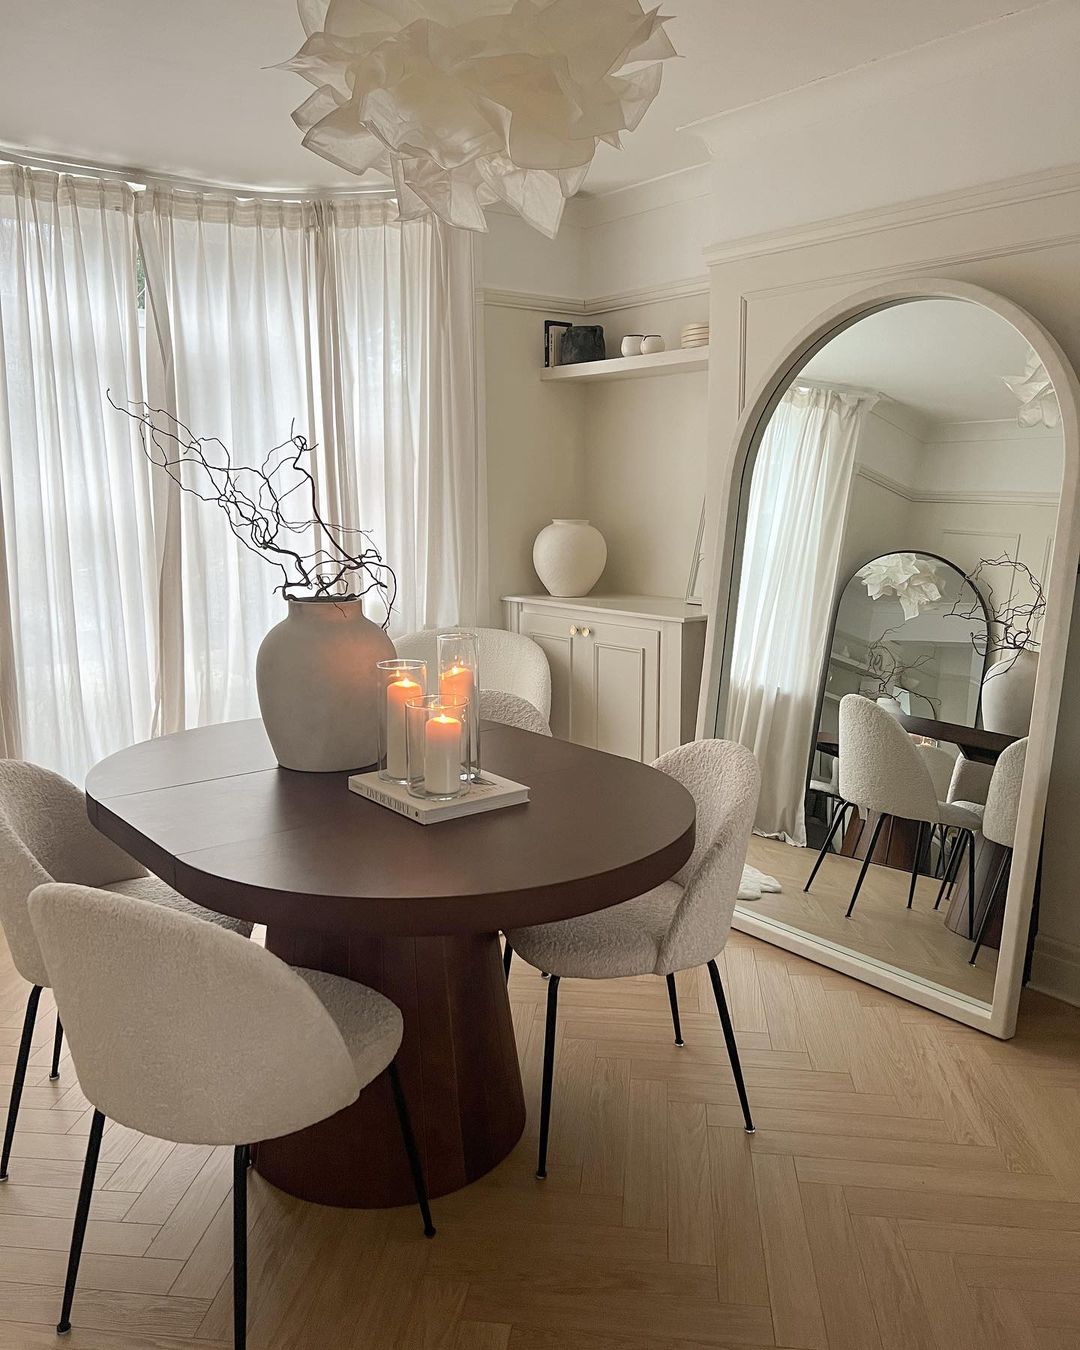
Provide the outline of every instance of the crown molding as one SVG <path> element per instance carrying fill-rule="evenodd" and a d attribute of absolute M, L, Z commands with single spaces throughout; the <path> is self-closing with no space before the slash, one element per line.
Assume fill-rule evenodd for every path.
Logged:
<path fill-rule="evenodd" d="M 717 243 L 703 251 L 709 267 L 888 231 L 992 209 L 1080 193 L 1080 163 L 1004 179 L 933 195 Z"/>
<path fill-rule="evenodd" d="M 1046 506 L 1057 508 L 1060 500 L 1059 494 L 1003 490 L 977 490 L 921 489 L 913 488 L 869 466 L 859 465 L 856 469 L 857 476 L 875 484 L 911 503 L 928 504 L 949 504 L 1027 506 Z"/>
<path fill-rule="evenodd" d="M 1080 9 L 1070 0 L 1052 0 L 1032 8 L 1019 11 L 760 100 L 679 127 L 702 138 L 714 160 L 745 153 L 747 144 L 773 136 L 785 136 L 793 126 L 805 127 L 832 120 L 856 117 L 863 107 L 900 98 L 932 86 L 949 84 L 966 73 L 1015 62 L 1080 42 Z"/>
<path fill-rule="evenodd" d="M 573 199 L 576 206 L 575 224 L 584 229 L 596 228 L 620 220 L 691 201 L 709 197 L 713 191 L 713 166 L 709 161 L 638 182 L 593 195 L 586 190 Z"/>
<path fill-rule="evenodd" d="M 491 288 L 480 288 L 476 296 L 481 302 L 489 306 L 549 313 L 558 312 L 579 316 L 593 316 L 646 305 L 708 295 L 711 285 L 706 275 L 598 297 L 576 298 L 547 294 L 521 292 Z"/>

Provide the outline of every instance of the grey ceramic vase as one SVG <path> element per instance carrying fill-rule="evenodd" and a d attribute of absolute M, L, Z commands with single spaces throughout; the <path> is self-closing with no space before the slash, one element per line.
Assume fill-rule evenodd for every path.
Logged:
<path fill-rule="evenodd" d="M 288 615 L 265 635 L 257 656 L 256 684 L 264 726 L 280 766 L 309 773 L 353 770 L 373 765 L 377 758 L 377 662 L 396 656 L 392 642 L 380 627 L 365 617 L 360 597 L 331 597 L 288 600 Z"/>

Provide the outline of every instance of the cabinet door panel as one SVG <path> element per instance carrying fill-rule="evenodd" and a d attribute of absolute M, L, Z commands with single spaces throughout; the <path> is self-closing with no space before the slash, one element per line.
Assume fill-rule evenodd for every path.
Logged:
<path fill-rule="evenodd" d="M 607 623 L 593 625 L 588 642 L 591 648 L 591 716 L 594 732 L 593 744 L 600 750 L 647 762 L 658 754 L 659 694 L 659 635 L 656 631 Z"/>
<path fill-rule="evenodd" d="M 569 633 L 569 620 L 546 613 L 540 613 L 523 610 L 520 619 L 520 631 L 538 644 L 545 653 L 551 670 L 552 692 L 549 722 L 554 736 L 568 740 L 579 741 L 573 733 L 574 721 L 571 696 L 575 661 L 574 640 Z"/>

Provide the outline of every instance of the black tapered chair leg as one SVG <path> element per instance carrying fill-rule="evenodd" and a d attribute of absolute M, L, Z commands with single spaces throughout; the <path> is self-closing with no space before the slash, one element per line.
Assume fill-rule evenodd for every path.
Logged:
<path fill-rule="evenodd" d="M 505 979 L 508 983 L 511 966 L 513 955 L 513 949 L 508 939 L 504 938 L 503 961 Z"/>
<path fill-rule="evenodd" d="M 744 1119 L 744 1129 L 749 1134 L 753 1134 L 755 1130 L 740 1063 L 737 1044 L 718 968 L 714 959 L 707 963 L 716 1004 L 727 1048 L 729 1060 L 741 1106 Z"/>
<path fill-rule="evenodd" d="M 667 988 L 675 1038 L 675 1045 L 680 1047 L 684 1045 L 681 1030 L 681 1025 L 676 985 L 674 974 L 669 973 L 666 977 Z"/>
<path fill-rule="evenodd" d="M 18 1114 L 31 1050 L 31 1045 L 41 991 L 41 986 L 33 986 L 28 997 L 23 1026 L 11 1090 L 0 1165 L 0 1182 L 7 1181 L 10 1157 Z"/>
<path fill-rule="evenodd" d="M 55 1027 L 51 1069 L 49 1077 L 50 1081 L 55 1081 L 59 1079 L 59 1064 L 62 1050 L 63 1038 L 63 1029 L 59 1013 L 57 1011 Z"/>
<path fill-rule="evenodd" d="M 954 877 L 960 858 L 959 850 L 962 832 L 958 831 L 947 857 L 941 883 L 934 907 L 936 912 L 946 894 L 947 889 L 951 890 L 951 883 Z"/>
<path fill-rule="evenodd" d="M 247 1251 L 248 1210 L 247 1201 L 247 1181 L 249 1150 L 247 1145 L 234 1146 L 233 1173 L 233 1300 L 234 1350 L 246 1350 L 247 1316 L 247 1280 L 248 1274 Z"/>
<path fill-rule="evenodd" d="M 975 935 L 975 913 L 976 869 L 974 832 L 968 831 L 968 937 L 974 941 Z"/>
<path fill-rule="evenodd" d="M 1009 851 L 1004 851 L 992 883 L 987 906 L 981 919 L 975 939 L 972 954 L 969 960 L 969 965 L 975 965 L 991 915 L 995 908 L 998 894 L 1010 856 Z"/>
<path fill-rule="evenodd" d="M 828 829 L 827 834 L 809 877 L 803 888 L 804 893 L 808 892 L 829 849 L 841 819 L 844 816 L 848 803 L 838 798 Z"/>
<path fill-rule="evenodd" d="M 885 818 L 883 814 L 879 814 L 873 830 L 868 848 L 866 853 L 846 912 L 845 917 L 850 918 L 878 841 Z"/>
<path fill-rule="evenodd" d="M 547 1158 L 557 1018 L 557 1002 L 560 977 L 551 973 L 549 977 L 542 1085 L 537 1177 L 541 1179 L 546 1177 Z"/>
<path fill-rule="evenodd" d="M 911 874 L 907 904 L 908 909 L 912 908 L 914 895 L 919 871 L 925 826 L 923 822 L 919 822 L 917 837 Z"/>
<path fill-rule="evenodd" d="M 91 1124 L 73 1227 L 62 1305 L 61 1316 L 56 1328 L 58 1334 L 65 1334 L 71 1331 L 70 1315 L 74 1296 L 100 1150 L 105 1118 L 101 1112 L 95 1109 Z"/>
<path fill-rule="evenodd" d="M 417 1201 L 422 1216 L 425 1237 L 435 1237 L 436 1231 L 432 1221 L 425 1176 L 413 1130 L 406 1100 L 395 1061 L 391 1061 L 387 1069 L 402 1137 L 407 1156 Z"/>

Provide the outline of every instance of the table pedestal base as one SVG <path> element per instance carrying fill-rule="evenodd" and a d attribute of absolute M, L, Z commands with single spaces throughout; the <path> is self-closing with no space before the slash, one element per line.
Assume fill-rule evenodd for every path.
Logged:
<path fill-rule="evenodd" d="M 271 927 L 266 946 L 288 963 L 350 977 L 384 994 L 398 1006 L 404 1017 L 404 1036 L 397 1060 L 431 1194 L 434 1198 L 458 1189 L 488 1172 L 511 1151 L 525 1128 L 525 1105 L 497 935 L 410 938 L 335 937 Z M 388 1081 L 384 1073 L 361 1092 L 357 1101 L 328 1120 L 297 1133 L 256 1145 L 255 1168 L 272 1184 L 301 1199 L 342 1207 L 375 1208 L 412 1204 L 415 1198 Z"/>

